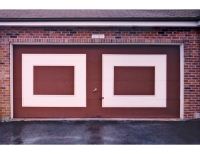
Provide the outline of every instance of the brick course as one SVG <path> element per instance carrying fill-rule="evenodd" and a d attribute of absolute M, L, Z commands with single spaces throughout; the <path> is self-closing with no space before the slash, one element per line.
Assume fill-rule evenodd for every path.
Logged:
<path fill-rule="evenodd" d="M 190 119 L 194 118 L 194 113 L 200 113 L 200 28 L 166 28 L 168 27 L 160 28 L 152 28 L 110 27 L 101 27 L 103 28 L 95 27 L 40 27 L 0 27 L 0 119 L 6 119 L 10 118 L 10 51 L 10 43 L 16 42 L 25 43 L 92 43 L 184 43 L 184 119 Z M 91 39 L 91 34 L 105 34 L 105 39 Z"/>

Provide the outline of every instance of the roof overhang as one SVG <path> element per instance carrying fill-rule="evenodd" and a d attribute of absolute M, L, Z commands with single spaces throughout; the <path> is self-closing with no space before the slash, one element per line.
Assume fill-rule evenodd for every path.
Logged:
<path fill-rule="evenodd" d="M 35 27 L 41 27 L 45 26 L 52 27 L 66 27 L 64 26 L 71 27 L 200 27 L 200 21 L 154 21 L 156 22 L 150 21 L 53 21 L 49 22 L 43 21 L 45 22 L 38 22 L 30 21 L 28 22 L 0 22 L 0 26 L 16 26 Z"/>

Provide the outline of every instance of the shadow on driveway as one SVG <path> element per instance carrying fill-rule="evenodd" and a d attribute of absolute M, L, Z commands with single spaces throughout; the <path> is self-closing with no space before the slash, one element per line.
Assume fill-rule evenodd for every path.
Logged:
<path fill-rule="evenodd" d="M 200 120 L 194 120 L 192 121 L 28 121 L 12 122 L 0 123 L 0 144 L 200 144 Z"/>

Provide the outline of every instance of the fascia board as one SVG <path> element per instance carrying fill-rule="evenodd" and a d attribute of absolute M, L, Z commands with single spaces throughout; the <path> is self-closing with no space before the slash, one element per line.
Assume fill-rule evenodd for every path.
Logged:
<path fill-rule="evenodd" d="M 144 21 L 108 21 L 81 21 L 69 21 L 71 22 L 65 21 L 61 22 L 57 21 L 58 22 L 53 21 L 55 22 L 0 22 L 0 26 L 23 26 L 30 27 L 35 26 L 39 27 L 39 26 L 58 27 L 66 26 L 71 27 L 71 26 L 82 27 L 199 27 L 200 25 L 200 21 L 181 21 L 163 21 L 156 22 L 158 21 L 152 22 Z"/>

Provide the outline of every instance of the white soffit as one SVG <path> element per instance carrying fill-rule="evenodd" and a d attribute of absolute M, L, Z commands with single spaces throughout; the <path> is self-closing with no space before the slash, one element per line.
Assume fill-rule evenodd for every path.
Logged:
<path fill-rule="evenodd" d="M 61 21 L 43 22 L 30 22 L 26 21 L 28 22 L 0 22 L 0 26 L 48 26 L 53 27 L 72 26 L 83 27 L 81 26 L 92 27 L 98 26 L 101 27 L 140 27 L 199 27 L 200 25 L 200 21 L 153 21 L 155 22 L 151 21 Z"/>
<path fill-rule="evenodd" d="M 22 54 L 22 107 L 86 107 L 86 55 L 84 54 Z M 36 66 L 74 66 L 75 71 L 74 84 L 75 88 L 74 95 L 34 95 L 33 92 L 33 67 Z"/>

